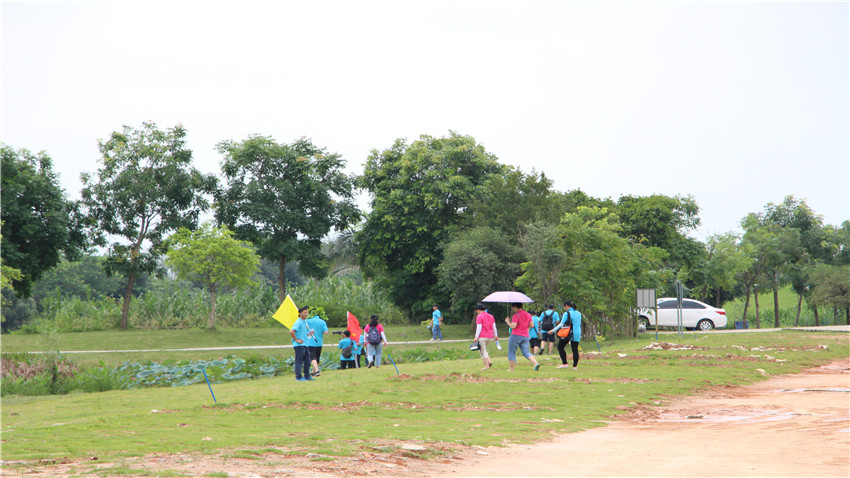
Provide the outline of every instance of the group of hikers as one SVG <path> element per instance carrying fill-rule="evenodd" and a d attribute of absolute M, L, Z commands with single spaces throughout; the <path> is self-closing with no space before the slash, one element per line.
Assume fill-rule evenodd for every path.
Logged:
<path fill-rule="evenodd" d="M 298 317 L 290 330 L 290 334 L 295 352 L 295 360 L 294 369 L 296 381 L 312 381 L 321 374 L 319 365 L 323 346 L 324 335 L 328 333 L 328 327 L 326 321 L 317 315 L 308 318 L 310 311 L 310 307 L 300 307 L 298 311 Z M 383 326 L 379 323 L 377 315 L 372 315 L 370 321 L 356 340 L 352 339 L 351 331 L 347 330 L 342 332 L 343 338 L 338 345 L 340 352 L 340 369 L 360 368 L 362 355 L 366 356 L 367 368 L 380 367 L 383 348 L 387 341 Z"/>
<path fill-rule="evenodd" d="M 513 371 L 516 365 L 516 353 L 518 349 L 523 356 L 531 362 L 535 371 L 539 370 L 540 366 L 535 357 L 536 354 L 544 355 L 548 343 L 548 352 L 551 356 L 555 338 L 559 338 L 557 347 L 562 363 L 556 368 L 570 368 L 567 360 L 566 345 L 570 344 L 572 355 L 572 368 L 577 368 L 579 357 L 578 351 L 581 335 L 581 325 L 582 317 L 573 301 L 569 300 L 563 303 L 563 312 L 560 316 L 553 305 L 548 305 L 547 309 L 541 313 L 525 311 L 522 303 L 515 303 L 511 305 L 513 316 L 504 319 L 509 328 L 508 354 L 509 370 Z M 493 366 L 487 348 L 488 344 L 495 343 L 500 349 L 498 333 L 493 315 L 485 308 L 484 304 L 480 303 L 475 306 L 476 316 L 476 331 L 474 341 L 478 346 L 485 370 Z"/>
<path fill-rule="evenodd" d="M 572 352 L 572 368 L 576 368 L 579 360 L 579 349 L 582 316 L 573 301 L 567 300 L 563 305 L 563 311 L 560 315 L 551 304 L 541 313 L 525 311 L 522 302 L 510 305 L 514 315 L 504 319 L 509 328 L 508 352 L 509 370 L 514 371 L 517 361 L 516 356 L 518 351 L 531 362 L 535 371 L 539 370 L 540 364 L 535 357 L 536 353 L 542 355 L 547 351 L 551 356 L 556 337 L 558 341 L 557 349 L 562 363 L 556 368 L 569 368 L 566 349 L 568 343 Z M 310 307 L 300 307 L 298 311 L 298 318 L 290 330 L 295 356 L 294 370 L 296 381 L 311 381 L 320 375 L 320 362 L 324 337 L 329 331 L 326 321 L 317 315 L 309 317 Z M 361 356 L 366 355 L 367 368 L 380 367 L 383 348 L 387 343 L 385 332 L 376 315 L 372 315 L 368 324 L 358 336 L 353 337 L 350 330 L 341 331 L 343 337 L 336 346 L 340 351 L 340 369 L 361 368 Z M 494 366 L 488 351 L 488 345 L 494 344 L 501 349 L 495 318 L 481 302 L 475 306 L 476 320 L 476 330 L 474 339 L 486 370 Z M 434 304 L 430 326 L 432 336 L 431 341 L 442 341 L 443 318 L 438 306 Z"/>

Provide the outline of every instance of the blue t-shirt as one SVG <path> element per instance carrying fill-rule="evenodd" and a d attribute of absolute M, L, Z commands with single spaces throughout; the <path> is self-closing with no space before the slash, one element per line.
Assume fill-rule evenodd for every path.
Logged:
<path fill-rule="evenodd" d="M 442 316 L 442 315 L 439 309 L 434 311 L 433 310 L 432 319 L 432 323 L 437 326 L 440 324 L 439 320 Z"/>
<path fill-rule="evenodd" d="M 321 347 L 323 344 L 323 338 L 328 329 L 326 322 L 318 316 L 314 316 L 306 320 L 308 326 L 314 333 L 307 338 L 307 345 L 313 347 Z"/>
<path fill-rule="evenodd" d="M 582 317 L 580 312 L 574 309 L 569 309 L 568 311 L 564 311 L 561 322 L 556 326 L 555 331 L 567 325 L 568 318 L 572 323 L 571 341 L 580 342 L 581 334 L 581 325 Z"/>
<path fill-rule="evenodd" d="M 354 352 L 355 355 L 360 355 L 361 352 L 364 344 L 365 333 L 361 333 L 359 340 L 355 343 Z"/>
<path fill-rule="evenodd" d="M 300 347 L 307 346 L 308 332 L 307 327 L 307 323 L 304 319 L 298 318 L 292 326 L 291 331 L 295 332 L 295 339 L 292 340 L 293 347 Z M 298 339 L 304 341 L 303 343 L 299 343 L 295 340 Z"/>
<path fill-rule="evenodd" d="M 529 337 L 530 339 L 539 338 L 538 333 L 538 331 L 540 331 L 539 325 L 540 321 L 539 315 L 535 315 L 531 317 L 533 322 L 531 328 L 529 328 Z"/>
<path fill-rule="evenodd" d="M 338 348 L 341 350 L 349 346 L 352 346 L 352 355 L 347 358 L 340 354 L 340 360 L 345 361 L 350 361 L 354 360 L 357 354 L 355 351 L 355 343 L 352 339 L 348 338 L 344 338 L 338 343 Z"/>

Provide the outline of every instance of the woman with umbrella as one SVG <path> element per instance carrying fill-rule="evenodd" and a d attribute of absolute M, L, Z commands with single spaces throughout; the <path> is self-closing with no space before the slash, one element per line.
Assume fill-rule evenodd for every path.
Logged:
<path fill-rule="evenodd" d="M 514 312 L 513 318 L 505 318 L 505 322 L 512 330 L 509 340 L 508 353 L 508 358 L 510 366 L 509 371 L 513 371 L 516 364 L 516 352 L 518 348 L 526 359 L 533 363 L 535 371 L 539 370 L 540 365 L 530 351 L 529 344 L 529 328 L 532 323 L 532 317 L 523 308 L 523 303 L 512 303 L 511 308 Z"/>

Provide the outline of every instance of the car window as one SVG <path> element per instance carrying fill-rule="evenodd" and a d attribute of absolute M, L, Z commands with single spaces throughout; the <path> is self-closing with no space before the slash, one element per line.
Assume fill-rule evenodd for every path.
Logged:
<path fill-rule="evenodd" d="M 675 300 L 670 300 L 659 303 L 658 308 L 661 309 L 675 309 L 677 306 L 677 301 Z"/>
<path fill-rule="evenodd" d="M 683 309 L 705 309 L 705 306 L 704 306 L 697 302 L 689 300 L 683 300 Z"/>

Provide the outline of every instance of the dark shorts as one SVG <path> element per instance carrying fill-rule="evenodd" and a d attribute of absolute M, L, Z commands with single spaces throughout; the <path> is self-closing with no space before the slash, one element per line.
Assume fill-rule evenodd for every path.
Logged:
<path fill-rule="evenodd" d="M 320 358 L 322 350 L 322 346 L 315 347 L 311 346 L 309 347 L 308 347 L 310 355 L 311 360 L 315 360 L 318 362 Z"/>
<path fill-rule="evenodd" d="M 531 338 L 529 344 L 531 348 L 539 347 L 541 343 L 540 339 L 538 338 Z"/>
<path fill-rule="evenodd" d="M 548 331 L 544 331 L 541 335 L 542 335 L 542 342 L 552 342 L 554 343 L 556 338 L 554 334 L 549 335 Z"/>

